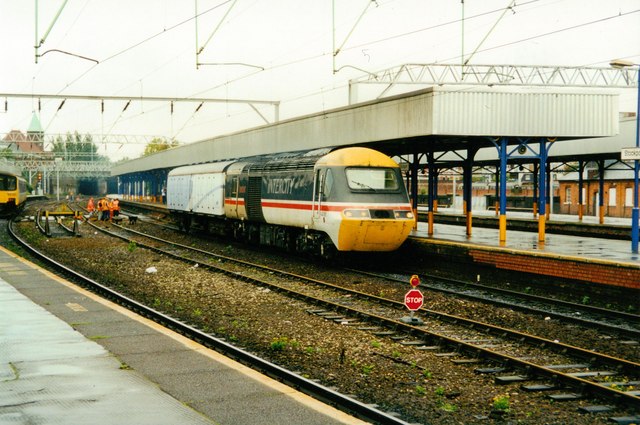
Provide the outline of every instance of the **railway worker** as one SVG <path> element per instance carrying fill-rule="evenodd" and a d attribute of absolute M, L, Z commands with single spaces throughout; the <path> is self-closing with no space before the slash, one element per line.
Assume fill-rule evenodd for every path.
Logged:
<path fill-rule="evenodd" d="M 100 220 L 103 221 L 107 221 L 109 218 L 109 210 L 108 201 L 105 197 L 100 200 L 101 204 L 101 207 L 99 208 L 100 214 Z"/>
<path fill-rule="evenodd" d="M 92 215 L 95 210 L 94 200 L 93 197 L 90 197 L 87 204 L 87 208 L 86 208 L 90 216 L 91 215 Z"/>
<path fill-rule="evenodd" d="M 97 203 L 97 216 L 98 220 L 102 220 L 103 218 L 102 213 L 103 215 L 103 208 L 104 210 L 103 204 L 104 202 L 102 198 L 100 198 Z"/>
<path fill-rule="evenodd" d="M 111 221 L 114 215 L 114 203 L 113 205 L 114 200 L 107 200 L 107 206 L 109 213 L 109 221 Z"/>
<path fill-rule="evenodd" d="M 112 202 L 113 210 L 113 216 L 118 216 L 120 212 L 119 201 L 116 197 Z"/>

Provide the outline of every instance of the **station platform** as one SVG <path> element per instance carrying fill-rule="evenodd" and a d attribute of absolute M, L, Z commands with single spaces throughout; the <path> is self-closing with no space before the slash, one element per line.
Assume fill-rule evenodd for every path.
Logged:
<path fill-rule="evenodd" d="M 502 269 L 557 277 L 587 282 L 617 286 L 623 288 L 640 290 L 640 255 L 631 252 L 631 241 L 553 234 L 547 233 L 543 244 L 539 242 L 537 232 L 509 230 L 507 225 L 506 242 L 499 242 L 499 228 L 472 227 L 471 236 L 466 236 L 466 226 L 435 223 L 433 235 L 428 235 L 428 223 L 419 222 L 417 230 L 412 232 L 411 238 L 426 247 L 427 252 L 458 256 L 472 262 Z M 577 217 L 552 215 L 552 220 L 577 221 Z M 609 222 L 615 222 L 621 226 L 630 225 L 630 220 L 609 218 Z M 522 217 L 531 218 L 531 213 L 508 213 L 507 217 Z M 451 211 L 450 214 L 461 214 L 461 211 Z M 484 215 L 496 215 L 491 210 Z M 598 220 L 594 216 L 585 220 Z"/>
<path fill-rule="evenodd" d="M 296 423 L 315 424 L 365 424 L 359 420 L 313 399 L 120 307 L 43 270 L 0 247 L 0 424 L 134 424 L 175 425 Z"/>
<path fill-rule="evenodd" d="M 471 237 L 466 236 L 466 227 L 462 226 L 438 223 L 435 224 L 432 238 L 490 246 L 496 246 L 520 250 L 588 258 L 640 265 L 640 255 L 631 252 L 631 241 L 565 235 L 546 233 L 544 243 L 539 243 L 537 232 L 532 232 L 512 230 L 507 226 L 506 242 L 500 245 L 499 236 L 499 231 L 496 218 L 496 225 L 494 229 L 482 227 L 472 227 Z M 578 217 L 573 215 L 566 215 L 554 214 L 548 222 L 571 223 L 578 223 Z M 604 224 L 630 228 L 631 219 L 607 217 Z M 418 222 L 418 230 L 411 235 L 422 238 L 428 237 L 428 223 Z M 524 212 L 509 212 L 506 217 L 525 220 L 532 219 L 532 214 Z M 473 217 L 495 217 L 495 213 L 491 211 L 473 211 Z M 462 216 L 462 210 L 439 209 L 439 214 Z M 597 225 L 598 217 L 584 216 L 582 223 L 588 225 Z"/>

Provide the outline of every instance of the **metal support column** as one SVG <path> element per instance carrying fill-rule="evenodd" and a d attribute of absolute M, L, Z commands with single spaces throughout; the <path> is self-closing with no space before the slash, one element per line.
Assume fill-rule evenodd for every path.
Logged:
<path fill-rule="evenodd" d="M 439 170 L 435 165 L 435 161 L 432 160 L 433 165 L 429 165 L 429 178 L 431 178 L 431 174 L 433 169 L 433 182 L 432 186 L 433 194 L 433 210 L 434 214 L 438 212 L 438 192 Z"/>
<path fill-rule="evenodd" d="M 494 201 L 495 216 L 497 217 L 499 216 L 500 198 L 500 183 L 501 179 L 500 177 L 501 173 L 500 171 L 501 169 L 499 165 L 496 165 L 495 176 L 495 203 Z"/>
<path fill-rule="evenodd" d="M 539 165 L 537 162 L 533 164 L 533 191 L 532 195 L 533 199 L 533 215 L 534 219 L 537 219 L 539 210 L 538 212 L 539 186 L 538 175 L 539 169 Z"/>
<path fill-rule="evenodd" d="M 477 149 L 469 148 L 467 151 L 467 158 L 464 162 L 463 169 L 463 208 L 466 218 L 466 234 L 468 238 L 472 235 L 472 211 L 473 189 L 473 162 Z"/>
<path fill-rule="evenodd" d="M 435 166 L 434 154 L 432 151 L 427 153 L 428 173 L 428 235 L 432 236 L 434 232 L 434 216 L 435 208 L 437 208 L 437 198 L 436 196 L 438 180 L 437 172 Z"/>
<path fill-rule="evenodd" d="M 414 215 L 415 219 L 414 226 L 414 230 L 417 229 L 418 217 L 418 179 L 419 163 L 420 159 L 418 154 L 414 152 L 413 157 L 413 161 L 410 165 L 410 171 L 411 185 L 410 183 L 412 208 Z"/>
<path fill-rule="evenodd" d="M 547 176 L 547 150 L 546 139 L 540 139 L 539 166 L 540 164 L 539 173 L 539 178 L 540 182 L 539 187 L 539 207 L 538 230 L 538 241 L 544 244 L 546 236 L 546 221 L 547 195 L 546 197 L 547 186 L 546 182 Z"/>
<path fill-rule="evenodd" d="M 599 182 L 598 208 L 599 224 L 604 224 L 604 177 L 605 169 L 604 160 L 598 160 L 597 162 L 598 166 Z"/>
<path fill-rule="evenodd" d="M 500 177 L 499 182 L 500 186 L 499 203 L 499 240 L 500 244 L 504 244 L 506 241 L 506 207 L 507 185 L 507 138 L 504 137 L 500 139 L 499 151 L 500 165 Z"/>
<path fill-rule="evenodd" d="M 547 194 L 546 199 L 547 208 L 546 211 L 546 218 L 548 222 L 550 220 L 551 208 L 553 204 L 553 185 L 551 171 L 551 164 L 547 162 L 546 167 L 547 174 L 547 178 L 546 185 L 547 183 L 546 194 Z"/>
<path fill-rule="evenodd" d="M 584 170 L 585 164 L 583 160 L 579 160 L 578 169 L 578 213 L 579 221 L 582 222 L 584 213 L 584 201 L 583 197 L 584 187 Z"/>

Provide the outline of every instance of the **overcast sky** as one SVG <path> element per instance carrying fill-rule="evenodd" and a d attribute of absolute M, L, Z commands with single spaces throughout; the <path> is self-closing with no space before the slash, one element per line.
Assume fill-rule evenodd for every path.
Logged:
<path fill-rule="evenodd" d="M 118 96 L 196 97 L 226 99 L 280 100 L 280 119 L 284 119 L 346 105 L 349 79 L 406 63 L 460 63 L 463 50 L 467 59 L 476 48 L 470 64 L 503 64 L 587 66 L 605 66 L 616 57 L 640 63 L 640 0 L 519 0 L 504 13 L 513 0 L 345 0 L 101 0 L 69 0 L 38 52 L 42 55 L 35 63 L 36 25 L 35 0 L 0 0 L 0 93 Z M 176 103 L 172 115 L 169 103 L 133 101 L 124 113 L 125 101 L 106 101 L 103 113 L 99 101 L 69 101 L 58 111 L 61 100 L 42 100 L 39 112 L 37 99 L 8 99 L 8 111 L 0 98 L 0 136 L 15 128 L 25 132 L 35 110 L 48 134 L 72 132 L 91 133 L 98 139 L 103 135 L 129 135 L 115 143 L 101 144 L 100 150 L 114 159 L 138 157 L 144 146 L 141 140 L 130 135 L 161 135 L 184 143 L 264 124 L 265 120 L 247 104 L 207 103 L 196 113 L 197 103 Z M 64 0 L 40 0 L 37 29 L 39 39 L 43 38 Z M 622 110 L 635 110 L 634 91 L 623 93 Z M 274 119 L 273 107 L 256 105 L 266 120 Z M 332 53 L 334 33 L 336 46 L 343 46 L 335 58 Z M 196 59 L 196 46 L 204 49 Z"/>

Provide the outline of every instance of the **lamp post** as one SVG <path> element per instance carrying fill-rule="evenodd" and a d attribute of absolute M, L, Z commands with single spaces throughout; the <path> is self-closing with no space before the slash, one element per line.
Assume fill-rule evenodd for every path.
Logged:
<path fill-rule="evenodd" d="M 639 220 L 640 216 L 639 211 L 639 195 L 638 191 L 639 183 L 639 170 L 640 168 L 638 159 L 634 159 L 634 176 L 633 199 L 632 219 L 631 228 L 632 252 L 638 254 L 639 236 Z M 634 66 L 638 66 L 638 94 L 636 114 L 636 132 L 635 145 L 636 149 L 640 149 L 640 65 L 624 60 L 614 60 L 609 64 L 615 68 L 624 68 Z"/>

